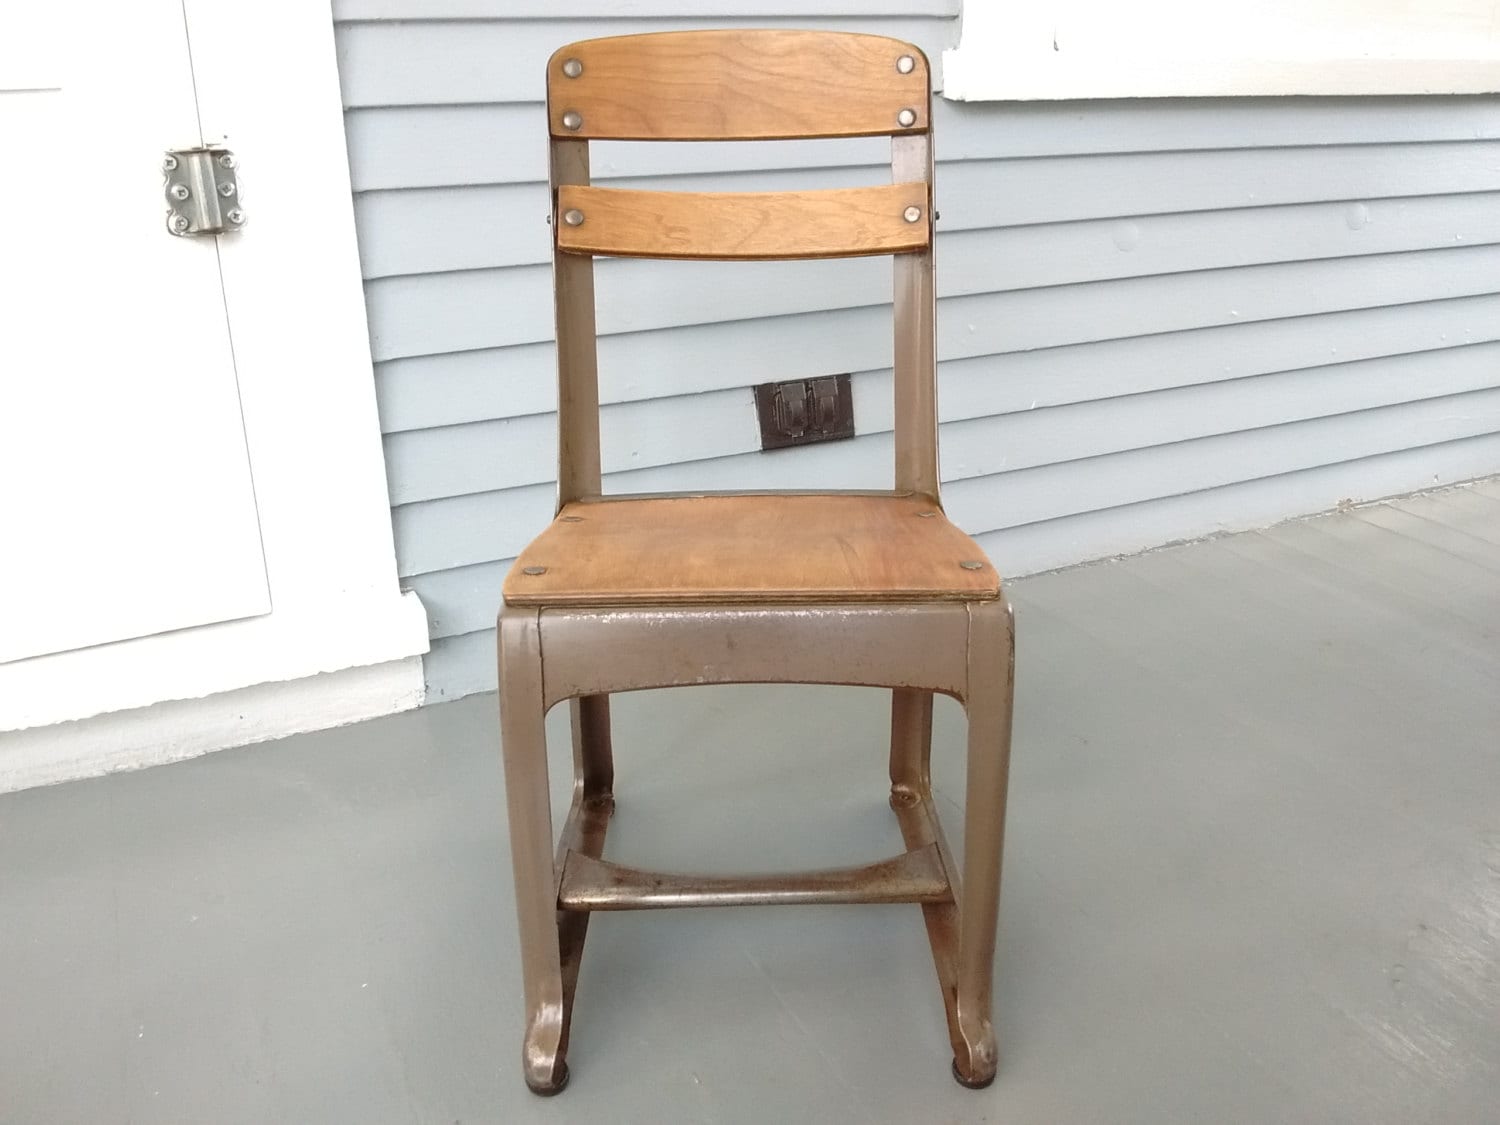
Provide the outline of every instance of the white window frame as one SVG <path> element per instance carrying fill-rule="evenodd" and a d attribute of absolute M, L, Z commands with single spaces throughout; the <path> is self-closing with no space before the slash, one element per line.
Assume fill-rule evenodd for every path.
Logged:
<path fill-rule="evenodd" d="M 358 253 L 331 14 L 327 4 L 274 0 L 251 4 L 186 0 L 203 139 L 223 139 L 237 154 L 249 223 L 243 234 L 220 238 L 221 266 L 272 600 L 271 614 L 0 665 L 0 732 L 358 668 L 381 670 L 361 687 L 332 683 L 354 709 L 295 692 L 307 718 L 283 716 L 275 693 L 260 692 L 259 713 L 206 738 L 226 745 L 415 705 L 423 695 L 420 655 L 428 649 L 427 619 L 418 598 L 399 589 Z M 25 732 L 0 735 L 0 785 L 26 783 Z M 74 776 L 133 763 L 126 746 L 110 762 L 69 766 Z M 162 148 L 194 144 L 193 139 L 162 137 Z M 164 333 L 169 333 L 170 301 L 163 300 Z"/>
<path fill-rule="evenodd" d="M 1474 94 L 1500 91 L 1500 4 L 1493 0 L 1450 0 L 1447 4 L 1417 5 L 1404 0 L 1268 0 L 1232 6 L 1181 0 L 964 0 L 960 44 L 944 53 L 944 97 L 961 101 L 1300 95 Z"/>

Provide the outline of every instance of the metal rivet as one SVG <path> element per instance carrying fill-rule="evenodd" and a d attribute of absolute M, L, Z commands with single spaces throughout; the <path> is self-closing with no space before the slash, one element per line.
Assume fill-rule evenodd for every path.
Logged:
<path fill-rule="evenodd" d="M 236 165 L 235 157 L 231 154 L 227 153 L 219 157 L 219 162 L 220 166 L 226 169 L 234 169 Z"/>
<path fill-rule="evenodd" d="M 903 55 L 898 58 L 896 65 L 898 72 L 904 74 L 911 73 L 914 69 L 915 65 L 915 61 L 913 57 L 909 55 Z"/>
<path fill-rule="evenodd" d="M 529 576 L 539 576 L 546 573 L 547 568 L 543 566 L 528 566 L 523 568 L 522 573 Z"/>
<path fill-rule="evenodd" d="M 228 212 L 226 217 L 230 223 L 238 225 L 244 223 L 244 215 L 242 211 L 238 209 L 233 209 Z"/>
<path fill-rule="evenodd" d="M 236 185 L 230 181 L 220 185 L 218 189 L 220 195 L 227 198 L 235 194 L 236 189 Z"/>
<path fill-rule="evenodd" d="M 919 518 L 934 518 L 938 514 L 934 511 L 924 511 L 916 513 Z"/>
<path fill-rule="evenodd" d="M 902 127 L 911 127 L 915 125 L 917 118 L 916 112 L 910 108 L 903 108 L 897 115 L 898 124 Z"/>
<path fill-rule="evenodd" d="M 169 154 L 163 159 L 162 166 L 164 171 L 171 171 L 177 169 L 178 162 L 175 156 Z"/>
<path fill-rule="evenodd" d="M 190 192 L 187 186 L 179 183 L 172 186 L 170 190 L 172 197 L 178 200 L 185 200 L 189 198 Z"/>
<path fill-rule="evenodd" d="M 981 561 L 969 560 L 964 560 L 959 563 L 960 567 L 967 570 L 979 570 L 983 569 L 985 564 Z"/>
<path fill-rule="evenodd" d="M 183 233 L 187 231 L 190 225 L 188 218 L 179 214 L 173 214 L 170 219 L 169 224 L 171 230 L 176 233 Z"/>
<path fill-rule="evenodd" d="M 921 209 L 915 205 L 906 207 L 902 215 L 907 223 L 916 223 L 921 218 Z"/>
<path fill-rule="evenodd" d="M 564 213 L 563 217 L 564 221 L 567 225 L 576 227 L 582 224 L 584 220 L 584 215 L 579 209 L 570 209 Z"/>
<path fill-rule="evenodd" d="M 561 69 L 564 75 L 569 78 L 577 78 L 583 73 L 583 66 L 580 60 L 576 58 L 569 58 L 563 62 Z"/>
<path fill-rule="evenodd" d="M 575 131 L 581 128 L 582 124 L 582 117 L 577 111 L 569 110 L 564 113 L 561 120 L 564 127 L 571 131 Z"/>

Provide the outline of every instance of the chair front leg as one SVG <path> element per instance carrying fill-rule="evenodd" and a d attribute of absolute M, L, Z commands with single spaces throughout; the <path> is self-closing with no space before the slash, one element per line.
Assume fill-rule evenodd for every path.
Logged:
<path fill-rule="evenodd" d="M 558 1093 L 567 1082 L 566 1049 L 567 1016 L 561 970 L 550 800 L 546 754 L 541 656 L 537 611 L 505 609 L 500 616 L 498 641 L 501 732 L 526 1011 L 526 1028 L 523 1049 L 524 1078 L 531 1090 L 542 1095 Z"/>
<path fill-rule="evenodd" d="M 967 692 L 968 738 L 963 877 L 956 998 L 957 1020 L 962 1046 L 954 1062 L 955 1076 L 965 1085 L 979 1089 L 993 1081 L 999 1060 L 991 1017 L 994 953 L 997 928 L 1012 718 L 1014 659 L 1013 619 L 1005 601 L 971 604 Z"/>

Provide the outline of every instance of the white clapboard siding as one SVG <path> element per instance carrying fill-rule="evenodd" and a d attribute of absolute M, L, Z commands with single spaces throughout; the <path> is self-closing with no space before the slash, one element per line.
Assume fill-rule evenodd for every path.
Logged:
<path fill-rule="evenodd" d="M 1433 349 L 1500 338 L 1500 293 L 1203 328 L 1010 353 L 1001 357 L 945 353 L 939 409 L 944 421 L 1130 394 L 1205 381 L 1314 367 L 1323 364 Z M 376 372 L 383 428 L 387 434 L 553 411 L 556 391 L 550 378 L 527 381 L 506 378 L 513 352 L 498 348 L 384 363 Z M 860 425 L 869 429 L 869 408 L 879 409 L 880 397 L 861 390 Z M 623 402 L 624 382 L 610 379 L 602 387 L 605 404 Z"/>
<path fill-rule="evenodd" d="M 545 70 L 532 65 L 508 65 L 507 61 L 545 59 L 560 46 L 584 37 L 728 27 L 740 22 L 699 17 L 602 19 L 591 22 L 581 36 L 577 20 L 494 21 L 483 23 L 420 22 L 408 24 L 398 39 L 383 24 L 354 24 L 341 30 L 341 49 L 362 63 L 343 84 L 344 101 L 348 107 L 447 105 L 539 102 L 545 100 Z M 869 30 L 914 43 L 927 54 L 935 73 L 940 75 L 942 49 L 947 44 L 947 21 L 888 16 L 860 24 L 843 23 L 847 30 Z M 796 29 L 819 29 L 829 24 L 826 12 L 794 18 L 779 16 L 760 19 L 757 26 Z"/>
<path fill-rule="evenodd" d="M 345 24 L 375 20 L 488 20 L 523 21 L 556 18 L 564 13 L 569 19 L 599 21 L 625 16 L 673 17 L 684 20 L 704 18 L 705 10 L 720 7 L 700 0 L 569 0 L 565 4 L 555 0 L 333 0 L 334 19 Z M 806 15 L 811 9 L 828 19 L 840 16 L 908 16 L 957 17 L 961 11 L 961 0 L 818 0 L 815 7 L 804 0 L 739 0 L 731 10 L 746 22 L 765 17 Z"/>
<path fill-rule="evenodd" d="M 1500 127 L 1491 96 L 1439 98 L 1342 98 L 1028 103 L 1025 107 L 939 102 L 933 107 L 938 155 L 946 161 L 1053 156 L 1486 140 L 1500 139 Z M 537 102 L 502 106 L 435 106 L 353 109 L 346 115 L 355 190 L 545 181 L 545 107 Z M 878 163 L 885 148 L 879 139 L 863 138 L 844 141 L 606 145 L 594 163 L 595 178 Z M 345 69 L 359 60 L 344 56 Z"/>
<path fill-rule="evenodd" d="M 694 389 L 752 384 L 742 363 L 719 362 L 730 339 L 744 362 L 793 375 L 816 354 L 818 367 L 865 369 L 880 366 L 890 349 L 890 306 L 873 304 L 890 285 L 889 266 L 880 259 L 805 263 L 796 286 L 775 283 L 785 263 L 659 263 L 623 259 L 602 263 L 598 280 L 601 379 L 620 374 L 635 391 L 624 397 L 659 397 L 684 388 L 675 382 L 683 371 L 701 373 Z M 1252 321 L 1493 292 L 1500 274 L 1500 245 L 1487 245 L 1240 267 L 1027 288 L 1012 286 L 1003 266 L 985 270 L 999 288 L 982 289 L 978 278 L 939 280 L 939 354 L 990 354 Z M 366 284 L 375 352 L 380 359 L 434 354 L 438 331 L 460 351 L 551 341 L 549 275 L 538 272 L 530 286 L 514 285 L 503 270 L 374 281 Z M 516 350 L 507 378 L 545 380 L 551 371 L 549 349 Z M 849 288 L 825 292 L 811 282 L 815 279 L 843 279 Z M 797 313 L 799 296 L 827 310 Z M 662 304 L 667 292 L 682 299 L 678 308 Z M 697 290 L 678 282 L 683 275 L 700 279 Z M 604 266 L 647 267 L 627 272 L 605 271 Z M 872 303 L 848 305 L 863 295 Z"/>
<path fill-rule="evenodd" d="M 1009 574 L 1021 574 L 1500 470 L 1500 97 L 1411 97 L 937 105 L 942 456 L 946 507 Z M 428 608 L 434 640 L 426 671 L 434 700 L 494 687 L 493 620 L 508 563 L 552 514 L 555 407 L 542 64 L 557 45 L 589 36 L 695 27 L 830 27 L 910 38 L 936 61 L 957 36 L 958 0 L 344 0 L 334 0 L 352 173 L 400 572 Z M 880 487 L 891 480 L 890 269 L 884 261 L 731 264 L 612 261 L 598 267 L 603 453 L 609 491 L 754 487 Z M 700 191 L 791 190 L 885 182 L 889 144 L 871 140 L 595 147 L 594 176 L 620 186 Z M 750 384 L 851 372 L 858 435 L 852 442 L 760 453 Z"/>
<path fill-rule="evenodd" d="M 1210 381 L 1118 398 L 1100 398 L 1043 409 L 1027 409 L 999 416 L 957 418 L 945 410 L 942 455 L 943 478 L 947 482 L 1127 449 L 1166 444 L 1208 434 L 1371 408 L 1496 386 L 1500 364 L 1500 343 L 1493 342 L 1221 381 Z M 433 430 L 407 431 L 385 439 L 393 503 L 400 504 L 541 483 L 555 478 L 555 416 L 535 415 Z M 601 418 L 603 467 L 607 474 L 758 452 L 759 431 L 748 391 L 736 390 L 606 407 Z M 893 386 L 888 373 L 856 377 L 851 386 L 864 435 L 888 432 L 893 426 Z M 990 364 L 990 381 L 1005 379 L 1003 357 Z M 778 464 L 802 464 L 796 454 L 777 458 Z"/>
<path fill-rule="evenodd" d="M 1331 205 L 1302 207 L 1294 221 L 1355 246 L 1364 231 L 1368 242 L 1433 216 L 1475 206 L 1460 199 L 1429 198 L 1495 190 L 1500 142 L 1253 151 L 969 162 L 945 165 L 938 196 L 942 232 L 1143 216 L 1212 223 L 1214 211 L 1243 209 L 1243 221 L 1264 223 L 1262 207 L 1328 201 Z M 366 278 L 544 263 L 550 261 L 547 188 L 542 183 L 364 192 L 356 200 L 356 214 L 363 228 L 362 261 Z M 629 179 L 617 185 L 646 190 L 715 191 L 787 191 L 884 183 L 890 178 L 889 165 L 848 166 L 833 176 L 825 168 Z"/>

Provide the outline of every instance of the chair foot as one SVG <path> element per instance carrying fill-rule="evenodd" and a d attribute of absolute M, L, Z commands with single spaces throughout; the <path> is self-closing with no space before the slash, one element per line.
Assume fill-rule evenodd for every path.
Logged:
<path fill-rule="evenodd" d="M 549 1084 L 541 1085 L 533 1083 L 529 1074 L 527 1076 L 527 1085 L 530 1092 L 540 1097 L 551 1097 L 561 1093 L 566 1088 L 571 1074 L 565 1062 L 559 1061 L 554 1080 Z"/>
<path fill-rule="evenodd" d="M 959 1032 L 954 1041 L 955 1053 L 953 1065 L 954 1076 L 960 1084 L 972 1089 L 982 1089 L 993 1083 L 998 1067 L 998 1052 L 993 1026 L 988 1020 L 971 1023 L 960 1014 L 958 1021 Z"/>
<path fill-rule="evenodd" d="M 960 1069 L 956 1057 L 952 1063 L 952 1072 L 955 1079 L 960 1085 L 970 1089 L 978 1090 L 987 1088 L 992 1084 L 995 1078 L 995 1070 L 991 1069 L 986 1077 L 966 1078 Z"/>
<path fill-rule="evenodd" d="M 528 1088 L 538 1096 L 551 1096 L 561 1092 L 568 1080 L 568 1068 L 566 1062 L 566 1013 L 550 1006 L 529 1024 L 523 1047 L 523 1075 Z"/>

